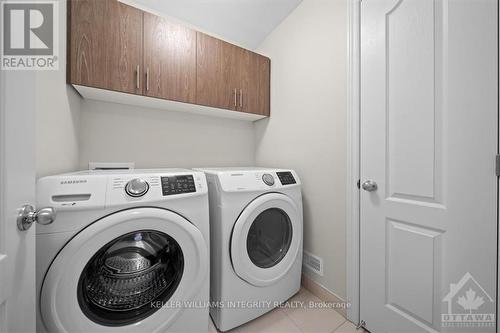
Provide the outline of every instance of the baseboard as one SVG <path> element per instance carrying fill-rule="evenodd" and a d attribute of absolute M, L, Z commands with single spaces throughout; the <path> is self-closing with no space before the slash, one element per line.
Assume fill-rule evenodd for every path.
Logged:
<path fill-rule="evenodd" d="M 302 286 L 314 295 L 320 299 L 325 302 L 338 303 L 345 303 L 346 301 L 330 291 L 323 286 L 304 274 L 302 274 L 302 278 L 301 280 Z M 336 308 L 334 309 L 344 317 L 347 318 L 347 310 L 344 306 L 344 308 Z"/>

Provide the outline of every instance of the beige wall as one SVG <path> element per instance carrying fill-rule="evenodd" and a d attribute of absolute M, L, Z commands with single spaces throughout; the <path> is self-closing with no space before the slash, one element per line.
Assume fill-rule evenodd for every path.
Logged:
<path fill-rule="evenodd" d="M 346 292 L 345 196 L 346 184 L 346 119 L 347 99 L 346 95 L 347 75 L 347 0 L 304 0 L 274 31 L 257 50 L 272 59 L 271 118 L 256 122 L 256 161 L 258 165 L 292 168 L 297 171 L 303 183 L 304 223 L 304 249 L 324 259 L 324 277 L 308 273 L 315 281 L 345 300 Z"/>
<path fill-rule="evenodd" d="M 36 168 L 38 177 L 77 170 L 79 161 L 79 129 L 80 97 L 71 87 L 66 85 L 66 0 L 59 0 L 59 44 L 60 62 L 58 71 L 38 71 L 36 75 L 37 84 L 36 89 L 36 102 L 37 107 L 36 118 Z"/>
<path fill-rule="evenodd" d="M 80 156 L 80 169 L 88 168 L 88 162 L 135 162 L 137 168 L 163 167 L 194 167 L 224 165 L 230 166 L 237 165 L 254 165 L 254 130 L 251 122 L 203 116 L 178 112 L 151 109 L 87 100 L 83 100 L 81 112 Z"/>

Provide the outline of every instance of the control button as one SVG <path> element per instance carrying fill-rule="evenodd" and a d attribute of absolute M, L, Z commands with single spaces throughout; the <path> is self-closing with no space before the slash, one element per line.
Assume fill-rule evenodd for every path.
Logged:
<path fill-rule="evenodd" d="M 263 182 L 267 185 L 270 186 L 274 185 L 274 177 L 270 174 L 264 174 L 262 177 Z"/>
<path fill-rule="evenodd" d="M 142 196 L 147 193 L 149 189 L 149 185 L 147 181 L 144 180 L 139 178 L 136 178 L 131 180 L 126 184 L 125 188 L 125 192 L 130 196 L 134 197 L 138 197 Z"/>

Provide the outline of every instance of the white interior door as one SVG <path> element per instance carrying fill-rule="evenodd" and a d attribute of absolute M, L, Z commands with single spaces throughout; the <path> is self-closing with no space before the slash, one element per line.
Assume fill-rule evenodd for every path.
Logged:
<path fill-rule="evenodd" d="M 0 71 L 0 332 L 35 332 L 35 228 L 33 227 L 26 231 L 18 231 L 16 220 L 19 208 L 26 204 L 35 204 L 35 198 L 35 82 L 35 72 L 31 71 Z"/>
<path fill-rule="evenodd" d="M 360 317 L 371 332 L 465 331 L 470 332 L 495 331 L 497 207 L 497 181 L 495 173 L 495 156 L 497 152 L 498 108 L 497 0 L 362 0 L 361 8 L 361 183 L 371 180 L 377 183 L 378 188 L 367 182 L 361 191 L 360 200 L 361 263 L 360 268 Z"/>

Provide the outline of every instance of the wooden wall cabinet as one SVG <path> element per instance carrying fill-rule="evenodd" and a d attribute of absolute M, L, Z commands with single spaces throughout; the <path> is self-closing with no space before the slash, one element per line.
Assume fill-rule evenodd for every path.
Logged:
<path fill-rule="evenodd" d="M 148 13 L 114 0 L 69 0 L 68 12 L 68 83 L 73 84 L 84 95 L 88 95 L 89 88 L 95 88 L 202 106 L 207 113 L 214 108 L 242 112 L 264 117 L 270 114 L 269 92 L 270 68 L 270 60 L 265 57 L 218 39 L 169 21 L 164 18 Z M 95 96 L 106 96 L 101 92 L 95 92 Z M 115 94 L 111 101 L 120 100 Z M 128 95 L 121 100 L 131 99 Z M 219 111 L 213 113 L 221 116 Z"/>
<path fill-rule="evenodd" d="M 237 80 L 238 58 L 237 54 L 238 50 L 236 46 L 216 38 L 207 35 L 203 33 L 197 32 L 197 104 L 227 109 L 233 110 L 237 110 Z"/>
<path fill-rule="evenodd" d="M 75 0 L 70 2 L 68 32 L 68 75 L 70 83 L 129 93 L 142 93 L 140 82 L 141 78 L 143 57 L 143 36 L 142 32 L 143 26 L 143 11 L 116 1 L 90 0 Z"/>
<path fill-rule="evenodd" d="M 144 95 L 189 103 L 196 103 L 196 32 L 181 25 L 172 23 L 161 17 L 144 12 L 144 54 L 145 88 Z"/>
<path fill-rule="evenodd" d="M 202 33 L 197 32 L 197 100 L 198 104 L 269 116 L 270 60 L 265 57 Z"/>
<path fill-rule="evenodd" d="M 263 56 L 247 50 L 244 50 L 242 60 L 243 60 L 240 66 L 240 79 L 241 85 L 239 101 L 239 111 L 254 113 L 266 116 L 269 116 L 270 112 L 270 62 L 269 58 Z"/>

